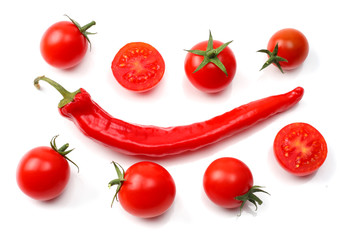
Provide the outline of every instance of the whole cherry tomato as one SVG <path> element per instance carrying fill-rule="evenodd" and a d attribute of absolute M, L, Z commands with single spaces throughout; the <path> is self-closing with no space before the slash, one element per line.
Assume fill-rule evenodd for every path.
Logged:
<path fill-rule="evenodd" d="M 125 88 L 133 91 L 144 92 L 149 90 L 155 87 L 159 83 L 163 76 L 165 71 L 165 63 L 160 53 L 152 46 L 146 43 L 140 42 L 133 42 L 127 44 L 120 49 L 114 58 L 111 66 L 113 74 L 116 80 Z"/>
<path fill-rule="evenodd" d="M 209 40 L 201 42 L 192 47 L 188 52 L 185 59 L 185 72 L 187 77 L 196 88 L 207 93 L 215 93 L 224 90 L 232 81 L 236 72 L 236 61 L 235 56 L 231 49 L 227 46 L 231 43 L 231 41 L 224 44 L 221 42 L 213 39 L 210 31 Z"/>
<path fill-rule="evenodd" d="M 319 131 L 309 124 L 299 122 L 297 123 L 292 123 L 282 128 L 278 133 L 275 138 L 273 147 L 276 158 L 279 163 L 284 169 L 293 174 L 299 176 L 305 176 L 315 172 L 324 162 L 327 156 L 327 145 L 325 140 Z"/>
<path fill-rule="evenodd" d="M 59 196 L 64 190 L 69 181 L 70 171 L 68 160 L 74 164 L 66 155 L 73 150 L 66 151 L 69 145 L 67 144 L 58 149 L 55 143 L 56 135 L 51 142 L 51 147 L 44 146 L 36 147 L 25 154 L 18 165 L 16 177 L 18 185 L 25 194 L 34 199 L 43 201 L 50 200 Z"/>
<path fill-rule="evenodd" d="M 126 173 L 120 165 L 114 162 L 113 163 L 119 177 L 109 182 L 109 187 L 117 184 L 117 189 L 113 200 L 118 199 L 123 208 L 132 215 L 143 218 L 150 218 L 158 216 L 162 214 L 168 210 L 174 201 L 176 190 L 175 184 L 173 178 L 165 168 L 153 162 L 143 161 L 134 164 L 128 168 Z"/>
<path fill-rule="evenodd" d="M 285 28 L 275 33 L 270 39 L 267 46 L 267 49 L 259 50 L 259 52 L 263 52 L 268 54 L 269 58 L 263 66 L 261 70 L 265 68 L 271 64 L 275 64 L 281 71 L 294 69 L 300 66 L 304 62 L 308 55 L 309 49 L 309 45 L 307 39 L 304 34 L 297 30 L 292 28 Z"/>
<path fill-rule="evenodd" d="M 226 208 L 233 208 L 240 207 L 240 211 L 247 200 L 254 204 L 257 209 L 257 204 L 262 204 L 262 201 L 253 193 L 258 192 L 262 192 L 267 193 L 258 186 L 253 186 L 253 177 L 251 172 L 245 163 L 235 158 L 229 157 L 224 157 L 215 160 L 209 165 L 204 174 L 203 181 L 203 186 L 206 194 L 211 201 L 220 206 Z"/>
<path fill-rule="evenodd" d="M 87 51 L 89 39 L 87 35 L 92 34 L 92 33 L 86 31 L 92 26 L 96 23 L 93 21 L 86 25 L 82 27 L 75 21 L 73 19 L 69 18 L 72 21 L 61 21 L 54 24 L 47 29 L 43 35 L 40 43 L 40 47 L 41 53 L 45 61 L 49 64 L 56 68 L 65 69 L 73 67 L 80 63 L 84 57 Z"/>

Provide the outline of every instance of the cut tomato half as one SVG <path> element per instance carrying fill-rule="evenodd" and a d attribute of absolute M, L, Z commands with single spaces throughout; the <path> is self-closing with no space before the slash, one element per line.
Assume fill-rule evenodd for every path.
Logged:
<path fill-rule="evenodd" d="M 324 162 L 327 156 L 327 145 L 325 140 L 319 131 L 312 126 L 306 123 L 293 123 L 286 126 L 279 131 L 275 138 L 273 148 L 277 160 L 283 168 L 294 175 L 305 176 L 315 172 Z"/>
<path fill-rule="evenodd" d="M 138 91 L 142 92 L 150 90 L 158 84 L 162 78 L 164 74 L 165 70 L 165 63 L 160 53 L 152 46 L 146 43 L 140 42 L 133 42 L 127 44 L 119 50 L 113 60 L 112 65 L 112 71 L 115 78 L 124 88 L 134 91 Z"/>

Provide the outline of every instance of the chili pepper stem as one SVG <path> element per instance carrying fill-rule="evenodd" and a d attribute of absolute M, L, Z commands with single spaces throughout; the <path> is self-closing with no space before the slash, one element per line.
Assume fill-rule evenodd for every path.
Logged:
<path fill-rule="evenodd" d="M 80 93 L 80 89 L 74 92 L 70 92 L 68 91 L 59 84 L 51 79 L 44 76 L 39 76 L 41 77 L 37 77 L 34 81 L 34 84 L 37 89 L 40 89 L 39 81 L 41 80 L 46 82 L 48 83 L 56 89 L 63 97 L 63 98 L 59 103 L 58 107 L 61 108 L 67 104 L 73 101 L 74 98 L 76 94 Z"/>

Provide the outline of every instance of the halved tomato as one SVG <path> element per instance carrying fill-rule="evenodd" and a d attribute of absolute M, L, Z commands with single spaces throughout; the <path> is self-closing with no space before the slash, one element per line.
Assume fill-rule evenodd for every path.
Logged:
<path fill-rule="evenodd" d="M 160 53 L 152 46 L 146 43 L 140 42 L 133 42 L 127 44 L 120 49 L 114 58 L 112 64 L 112 70 L 113 74 L 116 79 L 121 85 L 127 89 L 134 91 L 138 91 L 142 92 L 150 90 L 158 84 L 162 78 L 164 74 L 165 70 L 165 63 Z"/>
<path fill-rule="evenodd" d="M 306 176 L 316 171 L 324 162 L 327 156 L 328 149 L 327 148 L 327 144 L 324 138 L 319 131 L 309 124 L 300 122 L 298 123 L 292 123 L 286 126 L 279 131 L 275 138 L 273 147 L 276 158 L 282 167 L 289 172 L 298 176 Z"/>

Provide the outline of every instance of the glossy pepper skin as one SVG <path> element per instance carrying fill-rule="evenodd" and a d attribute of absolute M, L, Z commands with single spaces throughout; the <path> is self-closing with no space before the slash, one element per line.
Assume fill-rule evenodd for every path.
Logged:
<path fill-rule="evenodd" d="M 284 111 L 290 108 L 300 101 L 303 95 L 304 91 L 303 87 L 298 87 L 287 93 L 268 97 L 243 105 L 223 114 L 202 122 L 181 126 L 167 127 L 147 126 L 129 123 L 113 117 L 92 100 L 89 94 L 82 88 L 73 93 L 66 92 L 73 95 L 72 99 L 65 100 L 66 98 L 63 93 L 64 98 L 59 105 L 59 110 L 62 115 L 72 120 L 83 133 L 94 140 L 123 153 L 131 155 L 141 155 L 153 157 L 160 157 L 168 155 L 178 154 L 187 151 L 192 151 L 216 142 L 233 135 L 271 116 Z M 35 80 L 35 85 L 38 85 L 39 80 L 44 80 L 54 86 L 55 82 L 45 77 L 40 77 Z"/>

